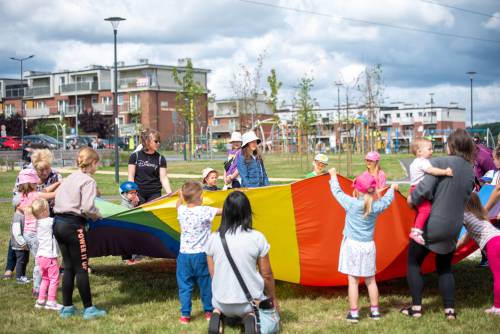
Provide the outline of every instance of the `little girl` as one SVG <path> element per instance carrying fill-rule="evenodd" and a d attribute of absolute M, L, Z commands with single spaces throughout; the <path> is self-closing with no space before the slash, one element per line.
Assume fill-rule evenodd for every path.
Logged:
<path fill-rule="evenodd" d="M 375 200 L 378 198 L 375 178 L 366 171 L 354 180 L 353 186 L 354 188 L 353 197 L 346 195 L 341 189 L 337 177 L 335 167 L 329 170 L 331 178 L 330 184 L 332 193 L 336 200 L 346 211 L 346 218 L 339 258 L 338 271 L 348 275 L 348 294 L 350 306 L 350 311 L 347 316 L 347 321 L 357 323 L 359 319 L 358 308 L 358 292 L 359 278 L 364 277 L 368 291 L 371 307 L 370 318 L 376 320 L 380 319 L 378 304 L 378 288 L 375 280 L 376 266 L 376 251 L 373 236 L 376 218 L 381 213 L 390 205 L 394 198 L 394 191 L 398 188 L 395 183 L 380 200 Z"/>
<path fill-rule="evenodd" d="M 481 204 L 480 200 L 476 193 L 472 193 L 465 207 L 464 224 L 468 232 L 457 244 L 457 249 L 461 247 L 467 243 L 471 237 L 475 240 L 481 250 L 485 250 L 488 258 L 490 269 L 493 275 L 494 305 L 485 311 L 487 313 L 500 316 L 500 231 L 491 224 L 488 220 L 488 214 Z"/>
<path fill-rule="evenodd" d="M 53 218 L 50 217 L 49 205 L 47 201 L 39 198 L 33 201 L 32 205 L 25 210 L 37 218 L 37 230 L 38 248 L 36 256 L 39 266 L 42 280 L 40 285 L 38 298 L 35 304 L 35 308 L 42 308 L 59 311 L 63 306 L 56 302 L 57 291 L 59 282 L 59 266 L 58 259 L 59 253 L 57 243 L 53 235 Z"/>
<path fill-rule="evenodd" d="M 21 171 L 19 175 L 19 181 L 18 190 L 20 193 L 20 200 L 17 208 L 17 212 L 24 215 L 24 221 L 23 236 L 30 251 L 35 261 L 33 272 L 33 286 L 32 293 L 36 298 L 38 295 L 41 278 L 38 261 L 36 260 L 36 256 L 38 248 L 37 231 L 37 219 L 26 209 L 31 205 L 33 201 L 39 198 L 50 200 L 55 198 L 55 194 L 54 190 L 59 186 L 59 181 L 45 188 L 44 191 L 38 192 L 37 189 L 37 185 L 41 182 L 35 170 L 30 168 L 28 168 Z"/>
<path fill-rule="evenodd" d="M 410 166 L 410 175 L 411 183 L 410 192 L 411 194 L 419 182 L 423 180 L 426 173 L 434 176 L 453 176 L 453 172 L 449 167 L 445 169 L 438 168 L 431 165 L 430 159 L 433 153 L 432 144 L 430 140 L 423 138 L 416 138 L 412 144 L 412 152 L 416 157 Z M 419 244 L 424 245 L 425 241 L 422 236 L 425 225 L 430 215 L 432 206 L 431 202 L 425 198 L 420 204 L 416 206 L 417 215 L 415 216 L 414 226 L 411 230 L 409 237 Z"/>
<path fill-rule="evenodd" d="M 372 151 L 368 153 L 365 158 L 367 170 L 371 176 L 372 175 L 375 180 L 376 184 L 376 189 L 377 191 L 381 190 L 386 187 L 386 177 L 384 171 L 380 167 L 380 155 L 377 151 Z"/>

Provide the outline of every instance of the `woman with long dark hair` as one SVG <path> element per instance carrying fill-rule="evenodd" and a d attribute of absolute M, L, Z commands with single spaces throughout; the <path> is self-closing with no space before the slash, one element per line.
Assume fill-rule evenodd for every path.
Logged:
<path fill-rule="evenodd" d="M 464 208 L 474 186 L 474 176 L 473 167 L 475 148 L 472 139 L 464 129 L 457 129 L 450 134 L 447 140 L 447 156 L 432 159 L 432 166 L 445 169 L 450 166 L 453 171 L 453 177 L 437 177 L 427 173 L 408 198 L 408 203 L 416 207 L 424 198 L 432 201 L 432 209 L 423 234 L 425 245 L 420 245 L 411 239 L 408 252 L 408 261 L 407 278 L 412 298 L 412 306 L 401 309 L 401 313 L 414 317 L 420 317 L 422 313 L 422 292 L 424 283 L 420 270 L 425 259 L 432 251 L 436 256 L 436 268 L 439 278 L 439 288 L 443 301 L 446 319 L 456 319 L 454 292 L 455 286 L 451 263 L 456 247 L 457 241 L 464 219 Z"/>

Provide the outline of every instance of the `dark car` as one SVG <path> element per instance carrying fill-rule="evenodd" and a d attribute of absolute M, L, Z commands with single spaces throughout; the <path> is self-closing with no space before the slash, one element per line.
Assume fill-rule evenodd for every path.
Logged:
<path fill-rule="evenodd" d="M 87 146 L 92 147 L 92 142 L 97 139 L 95 138 L 97 137 L 87 136 L 77 136 L 71 135 L 73 136 L 66 136 L 66 144 L 67 148 L 72 148 L 72 143 L 76 138 L 76 147 L 74 148 L 79 148 Z"/>
<path fill-rule="evenodd" d="M 44 134 L 40 134 L 38 135 L 32 135 L 24 136 L 23 138 L 25 142 L 30 142 L 30 147 L 33 148 L 39 148 L 58 149 L 61 145 L 61 143 L 54 138 L 50 136 Z"/>
<path fill-rule="evenodd" d="M 21 141 L 18 137 L 8 136 L 3 136 L 5 137 L 0 137 L 0 149 L 6 149 L 15 150 L 19 150 L 21 147 Z"/>
<path fill-rule="evenodd" d="M 113 137 L 111 137 L 105 140 L 105 148 L 114 148 L 115 144 L 115 138 Z M 124 138 L 118 137 L 117 140 L 118 145 L 119 149 L 120 149 L 124 150 L 128 148 L 128 146 L 123 139 Z"/>

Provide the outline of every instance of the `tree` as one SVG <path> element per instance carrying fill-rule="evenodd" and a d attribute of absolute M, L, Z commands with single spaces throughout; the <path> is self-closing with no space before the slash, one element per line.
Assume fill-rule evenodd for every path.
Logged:
<path fill-rule="evenodd" d="M 270 94 L 269 94 L 273 112 L 275 114 L 277 110 L 278 98 L 279 89 L 282 87 L 282 82 L 278 81 L 274 67 L 271 71 L 270 75 L 267 77 L 267 81 L 269 85 L 270 90 Z"/>
<path fill-rule="evenodd" d="M 16 136 L 20 137 L 21 135 L 21 116 L 17 113 L 12 114 L 8 117 L 5 116 L 5 113 L 1 113 L 3 114 L 0 114 L 0 125 L 5 125 L 7 134 L 9 136 Z M 29 130 L 24 132 L 26 136 L 30 133 Z"/>
<path fill-rule="evenodd" d="M 313 78 L 310 78 L 306 75 L 299 80 L 298 90 L 294 99 L 294 106 L 297 111 L 297 119 L 296 119 L 298 131 L 298 144 L 303 146 L 305 141 L 306 154 L 308 155 L 309 147 L 309 137 L 310 131 L 316 123 L 316 116 L 313 109 L 316 104 L 316 99 L 312 98 L 310 94 L 313 87 Z M 300 148 L 299 151 L 303 151 Z"/>
<path fill-rule="evenodd" d="M 99 113 L 95 113 L 93 112 L 85 112 L 79 115 L 79 124 L 81 128 L 84 132 L 89 133 L 96 133 L 99 138 L 109 138 L 113 136 L 113 121 L 112 117 L 106 116 Z"/>
<path fill-rule="evenodd" d="M 195 133 L 194 126 L 195 118 L 198 113 L 195 110 L 201 97 L 205 94 L 205 90 L 202 85 L 195 81 L 194 76 L 194 72 L 192 62 L 190 58 L 187 58 L 187 65 L 181 69 L 174 67 L 173 72 L 173 76 L 174 80 L 179 87 L 179 88 L 176 94 L 176 112 L 181 115 L 185 122 L 184 126 L 185 132 L 189 130 L 189 136 L 190 156 L 194 158 L 195 152 L 194 148 L 195 138 Z"/>

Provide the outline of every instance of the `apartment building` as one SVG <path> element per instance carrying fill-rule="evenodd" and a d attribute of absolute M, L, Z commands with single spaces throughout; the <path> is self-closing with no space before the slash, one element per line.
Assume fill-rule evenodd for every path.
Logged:
<path fill-rule="evenodd" d="M 114 72 L 113 68 L 98 65 L 91 65 L 81 70 L 67 70 L 52 72 L 30 72 L 25 76 L 27 87 L 22 87 L 17 98 L 5 101 L 2 108 L 4 112 L 10 111 L 19 112 L 21 96 L 25 104 L 25 111 L 24 116 L 27 121 L 39 119 L 59 118 L 64 117 L 74 126 L 77 114 L 90 113 L 103 115 L 108 122 L 113 123 L 113 110 Z M 118 63 L 117 78 L 117 95 L 119 130 L 121 136 L 134 136 L 139 128 L 151 128 L 160 131 L 163 140 L 174 133 L 174 129 L 183 128 L 183 123 L 176 113 L 176 93 L 182 88 L 174 82 L 173 71 L 176 67 L 181 77 L 186 68 L 187 60 L 179 60 L 178 66 L 150 64 L 147 59 L 141 59 L 138 64 L 126 65 L 122 62 Z M 194 73 L 194 80 L 204 88 L 204 94 L 197 106 L 196 127 L 207 126 L 208 113 L 207 106 L 207 76 L 210 70 L 195 68 Z"/>
<path fill-rule="evenodd" d="M 214 139 L 228 139 L 233 131 L 238 131 L 243 133 L 252 129 L 253 126 L 257 126 L 260 131 L 260 125 L 267 138 L 270 127 L 265 121 L 273 118 L 272 104 L 266 96 L 260 94 L 255 100 L 251 99 L 237 99 L 239 98 L 217 100 L 209 104 L 210 122 L 210 130 Z"/>

